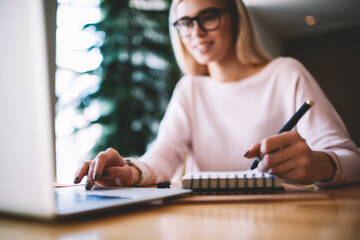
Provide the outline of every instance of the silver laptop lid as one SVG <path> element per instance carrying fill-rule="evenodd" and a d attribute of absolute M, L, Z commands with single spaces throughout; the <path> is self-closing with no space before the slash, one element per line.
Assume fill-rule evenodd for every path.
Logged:
<path fill-rule="evenodd" d="M 55 203 L 52 188 L 52 183 L 54 179 L 54 152 L 53 125 L 52 121 L 48 67 L 43 1 L 39 0 L 6 0 L 0 2 L 0 32 L 1 37 L 0 50 L 0 151 L 0 211 L 10 213 L 33 216 L 50 217 L 54 214 Z"/>

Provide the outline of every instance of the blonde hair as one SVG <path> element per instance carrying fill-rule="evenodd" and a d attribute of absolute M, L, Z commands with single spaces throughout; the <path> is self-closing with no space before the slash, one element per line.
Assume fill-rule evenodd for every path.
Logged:
<path fill-rule="evenodd" d="M 236 10 L 237 23 L 235 22 L 237 29 L 237 36 L 235 37 L 236 45 L 236 54 L 238 59 L 242 64 L 252 66 L 259 66 L 264 65 L 270 61 L 271 59 L 267 53 L 263 49 L 260 45 L 256 36 L 254 28 L 252 24 L 250 15 L 242 0 L 228 0 Z M 186 49 L 181 40 L 181 39 L 176 30 L 172 25 L 176 20 L 175 17 L 175 10 L 177 6 L 182 0 L 173 0 L 170 10 L 169 19 L 170 36 L 173 49 L 177 62 L 183 74 L 200 75 L 208 75 L 209 73 L 206 65 L 199 64 Z"/>

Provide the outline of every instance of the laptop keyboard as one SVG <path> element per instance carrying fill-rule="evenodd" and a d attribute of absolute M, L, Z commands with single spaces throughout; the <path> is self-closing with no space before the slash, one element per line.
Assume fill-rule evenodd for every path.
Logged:
<path fill-rule="evenodd" d="M 56 200 L 56 212 L 61 215 L 66 215 L 114 207 L 125 206 L 141 203 L 157 201 L 169 197 L 180 195 L 191 192 L 190 190 L 170 189 L 144 188 L 133 188 L 129 187 L 117 188 L 94 188 L 89 191 L 85 190 L 84 186 L 78 186 L 59 188 L 54 188 Z"/>

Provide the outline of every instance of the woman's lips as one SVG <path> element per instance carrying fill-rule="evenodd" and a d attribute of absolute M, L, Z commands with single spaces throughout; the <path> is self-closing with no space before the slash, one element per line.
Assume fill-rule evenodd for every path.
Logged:
<path fill-rule="evenodd" d="M 203 41 L 205 42 L 200 42 L 193 45 L 193 48 L 199 52 L 203 54 L 209 51 L 212 45 L 213 45 L 213 41 Z"/>

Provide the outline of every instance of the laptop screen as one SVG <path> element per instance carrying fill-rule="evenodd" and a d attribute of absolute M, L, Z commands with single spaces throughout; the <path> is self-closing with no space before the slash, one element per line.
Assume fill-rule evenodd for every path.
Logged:
<path fill-rule="evenodd" d="M 52 184 L 54 177 L 54 141 L 52 85 L 50 77 L 49 64 L 54 62 L 48 51 L 48 39 L 46 33 L 45 7 L 44 3 L 54 5 L 56 10 L 56 0 L 49 1 L 37 0 L 14 0 L 10 1 L 0 1 L 0 28 L 1 34 L 0 53 L 0 112 L 1 116 L 0 127 L 0 150 L 1 154 L 0 167 L 0 211 L 40 215 L 52 215 L 54 207 Z M 57 15 L 53 12 L 53 16 Z"/>

